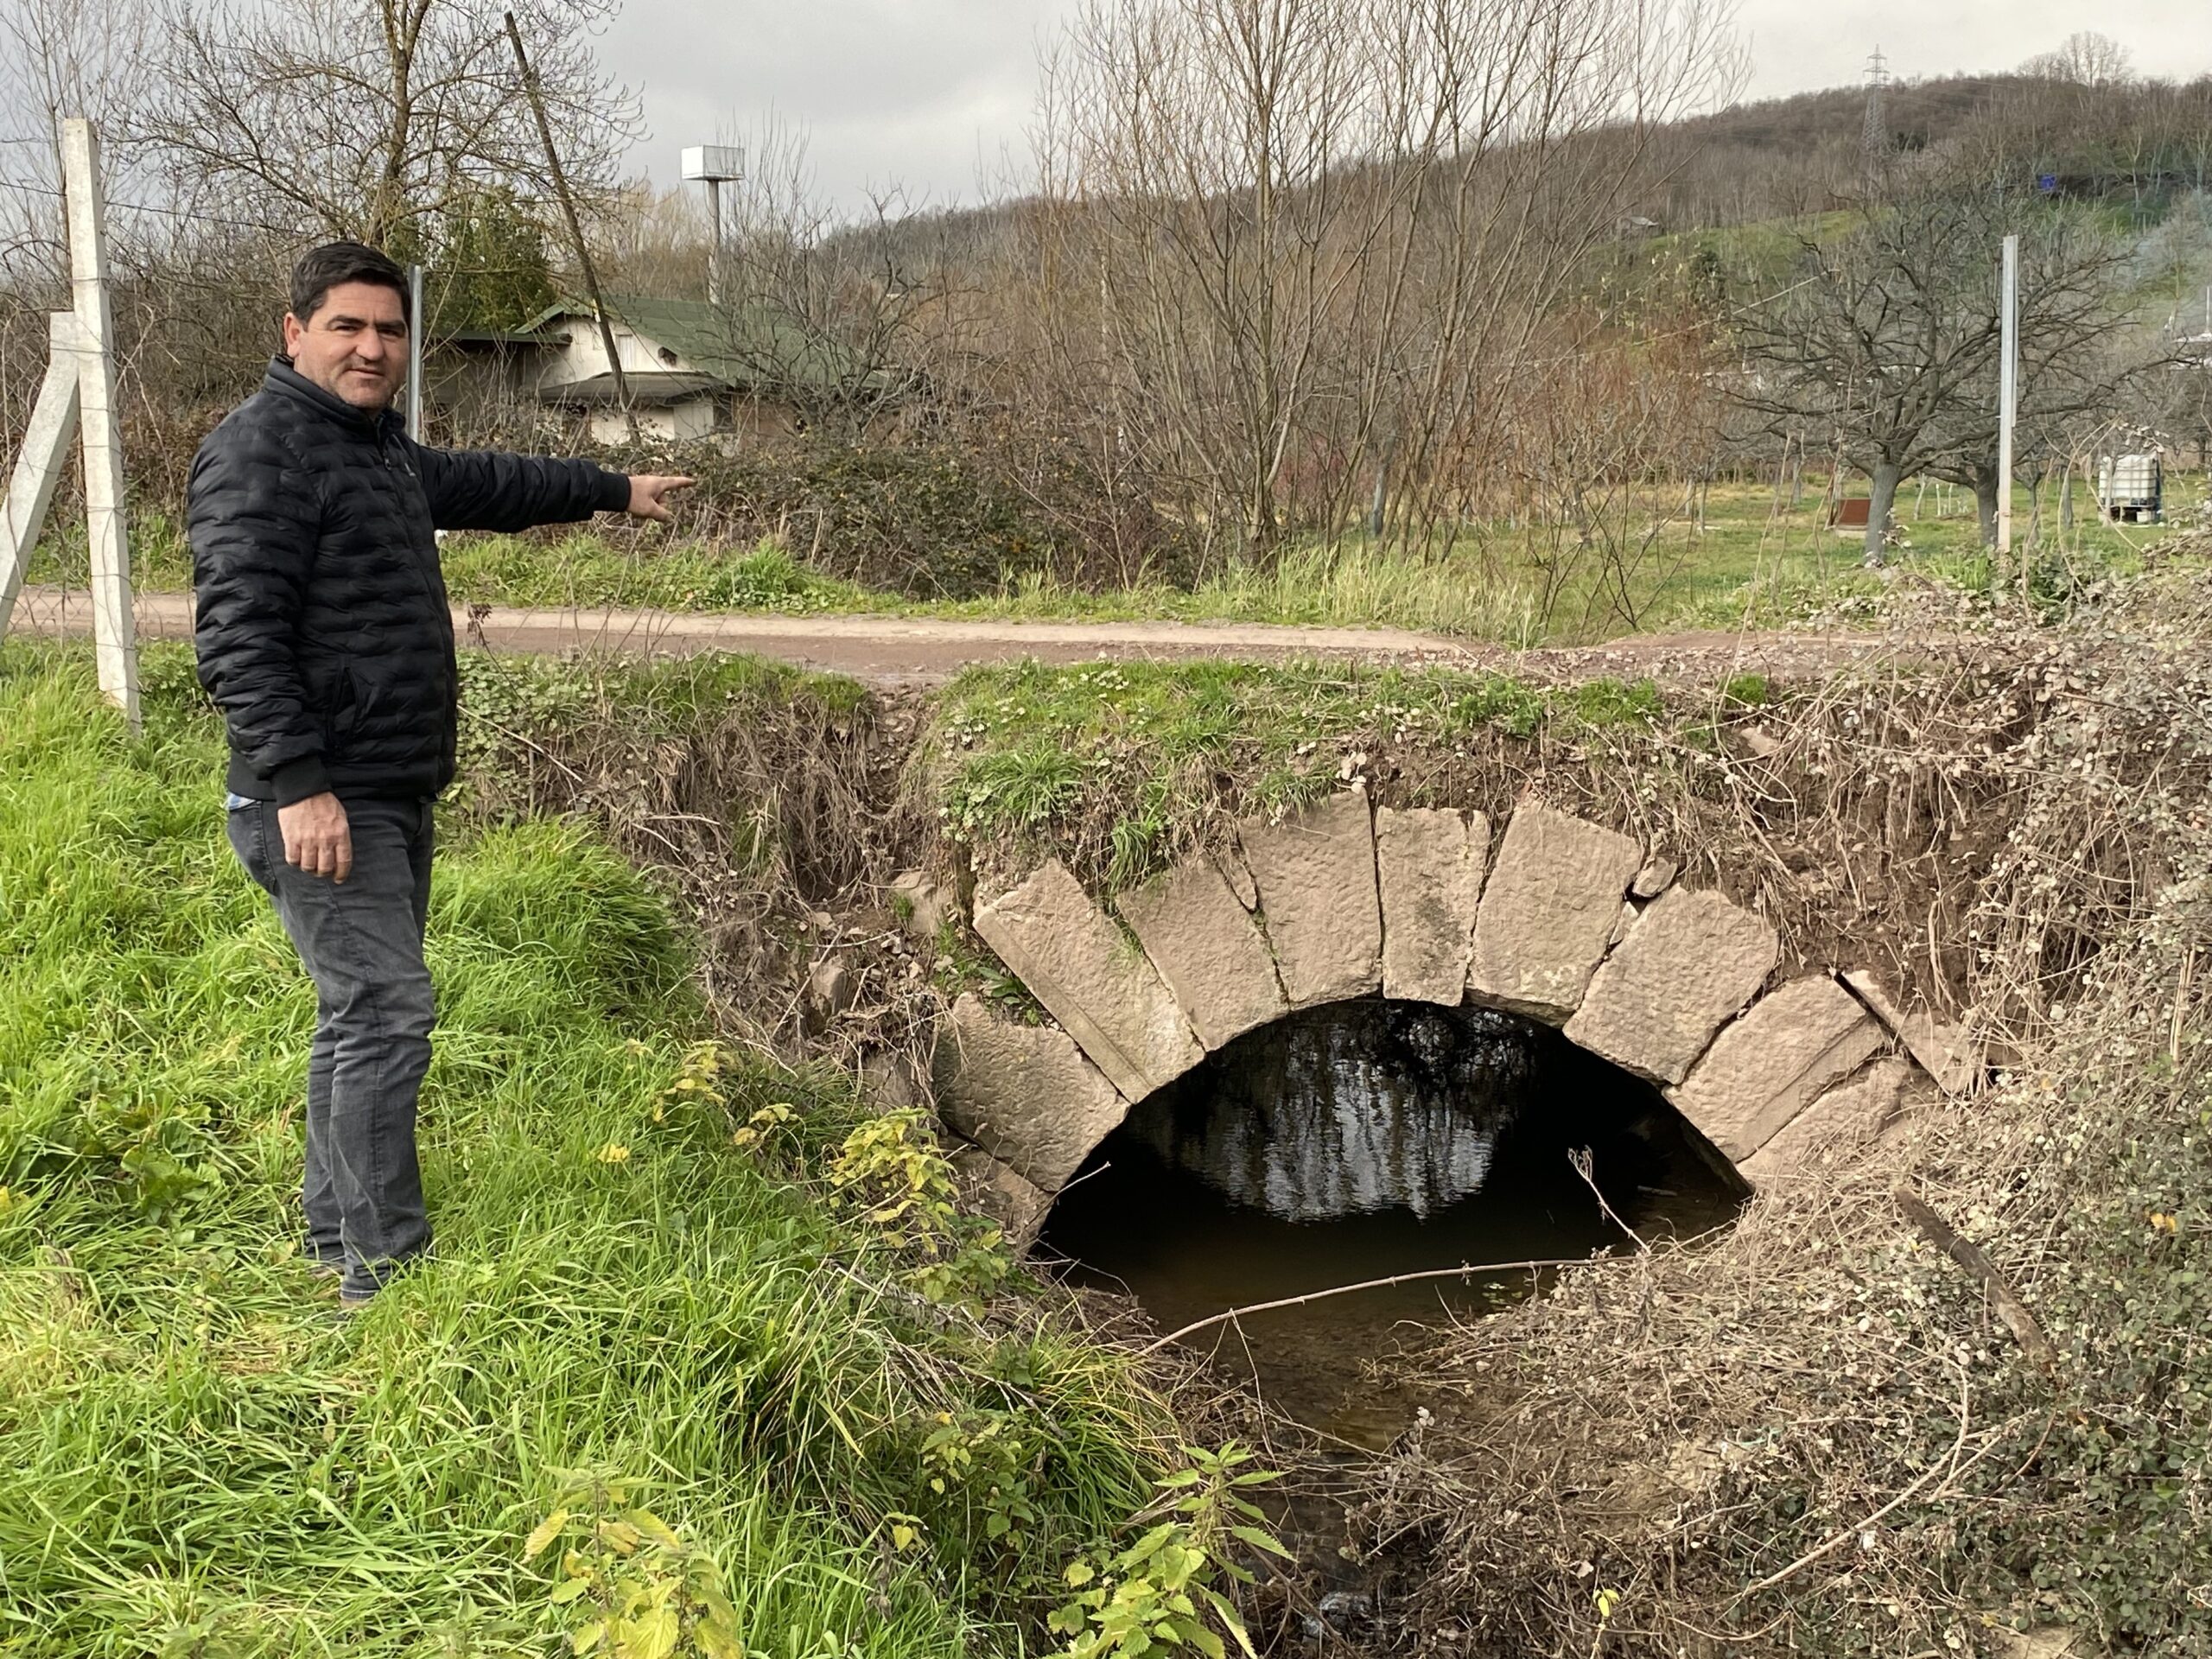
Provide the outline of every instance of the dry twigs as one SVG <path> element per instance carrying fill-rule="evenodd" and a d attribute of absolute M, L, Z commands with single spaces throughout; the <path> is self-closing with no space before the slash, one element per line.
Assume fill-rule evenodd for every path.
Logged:
<path fill-rule="evenodd" d="M 2121 1156 L 2168 1120 L 2196 1135 L 2209 1037 L 2200 966 L 2212 902 L 2212 579 L 2177 573 L 2089 605 L 2054 627 L 1983 615 L 1965 647 L 1882 681 L 1848 675 L 1751 709 L 1715 709 L 1704 734 L 1618 732 L 1545 787 L 1655 842 L 1689 867 L 1684 879 L 1759 904 L 1802 960 L 1861 960 L 2015 1047 L 1998 1089 L 1970 1103 L 1929 1104 L 1811 1180 L 1758 1199 L 1735 1231 L 1693 1253 L 1666 1244 L 1602 1268 L 1609 1294 L 1555 1294 L 1465 1327 L 1421 1363 L 1436 1421 L 1420 1448 L 1378 1469 L 1359 1519 L 1417 1637 L 1439 1650 L 1583 1652 L 1632 1646 L 1628 1622 L 1592 1605 L 1601 1586 L 1651 1651 L 1976 1652 L 1990 1618 L 2050 1622 L 2053 1594 L 2024 1567 L 2052 1537 L 2107 1538 L 2094 1560 L 2159 1560 L 2155 1544 L 2108 1541 L 2126 1478 L 2082 1479 L 2110 1440 L 2120 1464 L 2197 1409 L 2157 1366 L 2098 1376 L 2088 1357 L 2165 1351 L 2155 1309 L 2190 1243 L 2185 1165 L 2123 1179 Z M 2069 1618 L 2158 1630 L 2171 1599 L 2085 1574 L 2061 1599 Z M 2141 1278 L 2082 1259 L 2087 1217 L 2117 1212 L 2120 1232 L 2159 1240 Z M 2181 1532 L 2196 1509 L 2186 1460 L 2164 1465 Z M 1927 1192 L 1991 1233 L 1978 1247 L 1916 1194 Z M 1611 782 L 1640 765 L 1639 793 Z"/>
<path fill-rule="evenodd" d="M 1294 1296 L 1232 1308 L 1193 1322 L 1159 1338 L 1137 1351 L 1141 1356 L 1148 1356 L 1197 1332 L 1254 1314 L 1298 1306 L 1338 1296 L 1422 1281 L 1588 1265 L 1589 1257 L 1516 1261 L 1419 1271 L 1322 1289 Z"/>
<path fill-rule="evenodd" d="M 2057 1356 L 2037 1318 L 1981 1248 L 1963 1238 L 1936 1211 L 1903 1185 L 1893 1194 L 1898 1206 L 1923 1235 L 1975 1277 L 1983 1287 L 1995 1313 L 2030 1360 L 2048 1370 L 2055 1366 Z"/>

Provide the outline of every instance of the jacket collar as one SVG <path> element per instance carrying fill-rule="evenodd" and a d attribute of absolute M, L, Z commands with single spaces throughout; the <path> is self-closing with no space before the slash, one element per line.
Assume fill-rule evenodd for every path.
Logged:
<path fill-rule="evenodd" d="M 329 419 L 371 437 L 404 430 L 404 416 L 391 408 L 372 412 L 357 408 L 298 373 L 289 359 L 281 353 L 272 358 L 264 378 L 264 389 L 302 404 Z"/>

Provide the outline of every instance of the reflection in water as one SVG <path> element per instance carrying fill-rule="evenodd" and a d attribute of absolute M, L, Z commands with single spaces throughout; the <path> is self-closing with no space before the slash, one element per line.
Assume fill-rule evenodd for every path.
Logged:
<path fill-rule="evenodd" d="M 1043 1236 L 1046 1252 L 1068 1257 L 1072 1279 L 1133 1293 L 1164 1330 L 1231 1308 L 1366 1280 L 1455 1265 L 1578 1256 L 1628 1244 L 1568 1160 L 1586 1147 L 1605 1200 L 1640 1234 L 1695 1235 L 1726 1221 L 1744 1190 L 1654 1089 L 1572 1046 L 1548 1027 L 1493 1011 L 1370 1000 L 1306 1011 L 1245 1036 L 1133 1109 L 1054 1207 Z M 1206 1332 L 1201 1345 L 1249 1369 L 1276 1402 L 1308 1421 L 1366 1439 L 1395 1429 L 1410 1407 L 1374 1389 L 1371 1363 L 1410 1336 L 1529 1290 L 1531 1274 L 1510 1271 L 1362 1293 L 1253 1317 Z"/>
<path fill-rule="evenodd" d="M 1364 1003 L 1342 1016 L 1288 1020 L 1236 1046 L 1233 1062 L 1166 1090 L 1130 1117 L 1131 1133 L 1166 1163 L 1198 1177 L 1224 1197 L 1289 1221 L 1307 1222 L 1402 1207 L 1421 1218 L 1480 1191 L 1491 1169 L 1499 1135 L 1531 1073 L 1534 1051 L 1512 1015 L 1414 1003 Z"/>

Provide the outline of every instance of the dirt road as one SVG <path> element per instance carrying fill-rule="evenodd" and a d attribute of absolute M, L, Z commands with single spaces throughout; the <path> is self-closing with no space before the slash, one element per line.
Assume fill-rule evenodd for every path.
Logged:
<path fill-rule="evenodd" d="M 498 651 L 546 654 L 601 651 L 641 657 L 740 651 L 880 683 L 932 683 L 969 664 L 1034 658 L 1052 664 L 1110 658 L 1170 660 L 1201 657 L 1251 660 L 1301 658 L 1506 670 L 1536 679 L 1566 679 L 1611 675 L 1701 682 L 1745 671 L 1798 678 L 1891 652 L 1896 641 L 1885 635 L 1705 632 L 1631 637 L 1602 646 L 1523 651 L 1408 631 L 1226 623 L 990 621 L 919 617 L 682 613 L 644 610 L 455 607 L 456 638 Z M 41 634 L 83 634 L 91 631 L 90 598 L 83 593 L 28 588 L 20 597 L 11 626 Z M 142 638 L 188 638 L 192 614 L 188 594 L 141 594 L 134 607 Z"/>

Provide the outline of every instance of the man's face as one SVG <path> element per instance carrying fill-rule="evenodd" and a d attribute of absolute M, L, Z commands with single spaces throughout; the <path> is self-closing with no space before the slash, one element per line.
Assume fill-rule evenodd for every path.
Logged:
<path fill-rule="evenodd" d="M 377 283 L 352 282 L 333 286 L 305 323 L 289 312 L 283 321 L 286 350 L 299 374 L 357 408 L 373 412 L 388 407 L 404 378 L 406 366 L 408 331 L 398 293 Z"/>

